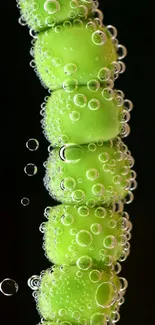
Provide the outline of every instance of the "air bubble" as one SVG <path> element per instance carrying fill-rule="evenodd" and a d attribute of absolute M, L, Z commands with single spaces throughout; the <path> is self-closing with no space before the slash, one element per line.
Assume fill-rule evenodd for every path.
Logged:
<path fill-rule="evenodd" d="M 61 221 L 63 225 L 68 226 L 69 226 L 74 223 L 74 217 L 70 214 L 65 214 L 61 216 Z"/>
<path fill-rule="evenodd" d="M 38 290 L 40 283 L 40 277 L 36 275 L 34 275 L 30 277 L 27 282 L 28 286 L 33 290 Z"/>
<path fill-rule="evenodd" d="M 74 101 L 75 105 L 82 107 L 85 107 L 87 102 L 87 97 L 83 94 L 76 94 L 74 97 Z"/>
<path fill-rule="evenodd" d="M 90 321 L 90 325 L 105 325 L 107 324 L 106 319 L 106 315 L 104 313 L 100 313 L 98 312 L 96 313 L 95 313 L 91 316 Z"/>
<path fill-rule="evenodd" d="M 54 14 L 60 10 L 60 5 L 58 1 L 56 0 L 46 0 L 44 4 L 44 5 L 45 12 L 46 10 L 48 14 Z"/>
<path fill-rule="evenodd" d="M 34 176 L 37 172 L 38 168 L 37 170 L 37 166 L 32 163 L 27 164 L 24 168 L 24 172 L 29 176 Z"/>
<path fill-rule="evenodd" d="M 107 25 L 106 27 L 111 35 L 111 39 L 115 39 L 117 36 L 117 29 L 113 26 L 111 25 Z"/>
<path fill-rule="evenodd" d="M 78 209 L 78 211 L 79 215 L 84 217 L 89 215 L 89 208 L 86 206 L 80 206 Z"/>
<path fill-rule="evenodd" d="M 98 74 L 98 77 L 101 82 L 106 81 L 108 81 L 110 79 L 111 75 L 111 73 L 109 69 L 105 67 L 103 68 L 101 68 Z"/>
<path fill-rule="evenodd" d="M 8 278 L 4 279 L 0 284 L 0 293 L 1 291 L 3 295 L 7 296 L 11 296 L 17 293 L 19 288 L 19 287 L 15 280 Z"/>
<path fill-rule="evenodd" d="M 97 305 L 103 308 L 108 308 L 112 306 L 116 302 L 117 296 L 117 290 L 115 286 L 112 282 L 102 282 L 98 287 L 95 294 L 95 300 Z"/>
<path fill-rule="evenodd" d="M 105 218 L 107 214 L 106 209 L 102 207 L 99 207 L 95 209 L 95 216 L 99 218 Z"/>
<path fill-rule="evenodd" d="M 100 88 L 100 83 L 95 79 L 93 79 L 87 82 L 87 87 L 90 91 L 95 92 L 97 92 Z"/>
<path fill-rule="evenodd" d="M 112 100 L 114 97 L 114 92 L 111 88 L 107 87 L 108 88 L 104 88 L 102 92 L 102 96 L 107 100 Z"/>
<path fill-rule="evenodd" d="M 73 200 L 73 201 L 78 202 L 80 202 L 84 200 L 85 196 L 85 192 L 82 190 L 79 189 L 75 191 L 71 194 L 71 196 Z"/>
<path fill-rule="evenodd" d="M 126 57 L 127 53 L 127 51 L 126 47 L 120 44 L 118 44 L 117 47 L 118 60 L 120 60 Z"/>
<path fill-rule="evenodd" d="M 77 72 L 77 68 L 76 64 L 72 63 L 67 63 L 69 64 L 65 65 L 64 70 L 65 74 L 70 75 L 71 75 Z"/>
<path fill-rule="evenodd" d="M 100 281 L 102 277 L 102 273 L 100 271 L 96 270 L 92 270 L 91 272 L 90 270 L 89 277 L 90 281 L 94 283 L 96 283 Z"/>
<path fill-rule="evenodd" d="M 83 256 L 79 258 L 76 263 L 78 268 L 82 270 L 87 270 L 92 267 L 93 261 L 92 263 L 92 259 L 88 256 Z"/>
<path fill-rule="evenodd" d="M 39 143 L 36 139 L 32 138 L 30 138 L 26 143 L 26 147 L 31 151 L 36 151 L 39 147 Z"/>
<path fill-rule="evenodd" d="M 88 105 L 89 109 L 94 110 L 98 110 L 100 107 L 100 101 L 97 99 L 93 99 L 95 98 L 91 99 L 88 103 Z"/>
<path fill-rule="evenodd" d="M 77 89 L 78 85 L 78 81 L 75 79 L 68 79 L 64 81 L 63 84 L 63 88 L 66 92 L 70 93 L 75 91 Z"/>
<path fill-rule="evenodd" d="M 110 236 L 110 234 L 108 237 L 107 235 L 103 241 L 103 246 L 104 244 L 105 248 L 110 249 L 112 249 L 116 246 L 117 242 L 115 237 L 114 236 Z"/>
<path fill-rule="evenodd" d="M 97 170 L 93 168 L 88 170 L 87 169 L 86 176 L 89 180 L 93 181 L 99 177 L 99 173 L 98 170 Z"/>
<path fill-rule="evenodd" d="M 25 197 L 24 196 L 21 200 L 21 204 L 24 206 L 25 206 L 29 205 L 30 201 L 29 198 Z"/>
<path fill-rule="evenodd" d="M 90 246 L 93 240 L 93 238 L 90 232 L 86 230 L 82 230 L 78 232 L 76 236 L 76 241 L 80 246 L 85 247 L 86 247 Z"/>
<path fill-rule="evenodd" d="M 98 30 L 94 32 L 93 32 L 92 36 L 92 40 L 94 44 L 100 46 L 104 45 L 107 39 L 106 35 L 103 31 L 99 30 Z"/>
<path fill-rule="evenodd" d="M 102 226 L 100 224 L 96 223 L 92 224 L 90 228 L 92 233 L 95 235 L 99 235 L 102 231 Z"/>
<path fill-rule="evenodd" d="M 76 186 L 76 182 L 74 178 L 71 177 L 67 177 L 63 179 L 60 184 L 61 189 L 69 191 L 72 191 Z"/>
<path fill-rule="evenodd" d="M 104 163 L 108 162 L 109 158 L 110 158 L 108 153 L 106 152 L 102 152 L 104 153 L 101 153 L 98 157 L 101 162 Z"/>
<path fill-rule="evenodd" d="M 92 193 L 96 196 L 102 196 L 104 194 L 105 190 L 104 186 L 102 184 L 98 183 L 98 184 L 93 185 L 92 189 Z"/>

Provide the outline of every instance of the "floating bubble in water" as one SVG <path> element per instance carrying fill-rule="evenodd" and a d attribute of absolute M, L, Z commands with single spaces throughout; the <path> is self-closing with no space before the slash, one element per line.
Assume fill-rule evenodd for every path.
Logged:
<path fill-rule="evenodd" d="M 11 296 L 18 292 L 19 287 L 15 280 L 8 278 L 4 279 L 0 284 L 0 291 L 6 296 Z"/>
<path fill-rule="evenodd" d="M 35 138 L 30 138 L 26 143 L 26 147 L 31 151 L 35 151 L 39 148 L 39 144 L 38 140 L 34 139 Z"/>
<path fill-rule="evenodd" d="M 24 168 L 24 172 L 29 176 L 34 176 L 37 172 L 38 168 L 37 170 L 37 166 L 32 163 L 27 164 Z"/>
<path fill-rule="evenodd" d="M 21 200 L 21 204 L 24 206 L 25 206 L 29 205 L 30 201 L 29 198 L 25 197 L 24 196 Z"/>
<path fill-rule="evenodd" d="M 37 290 L 38 289 L 40 284 L 40 280 L 39 276 L 35 275 L 34 275 L 30 277 L 27 282 L 28 286 L 33 290 Z"/>
<path fill-rule="evenodd" d="M 94 44 L 100 46 L 104 45 L 107 39 L 106 35 L 103 31 L 99 30 L 98 30 L 94 32 L 93 32 L 92 36 L 92 40 Z"/>

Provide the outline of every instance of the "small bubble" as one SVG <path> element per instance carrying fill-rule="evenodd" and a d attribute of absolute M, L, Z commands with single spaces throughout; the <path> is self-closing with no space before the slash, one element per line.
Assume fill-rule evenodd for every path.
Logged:
<path fill-rule="evenodd" d="M 102 96 L 107 100 L 112 100 L 114 97 L 114 93 L 113 89 L 112 89 L 109 87 L 105 88 L 104 88 L 102 92 Z"/>
<path fill-rule="evenodd" d="M 76 236 L 76 241 L 79 245 L 83 247 L 90 246 L 92 242 L 93 238 L 90 232 L 86 230 L 82 230 L 78 232 Z"/>
<path fill-rule="evenodd" d="M 94 185 L 93 185 L 92 189 L 92 193 L 96 196 L 102 196 L 104 193 L 105 189 L 103 185 L 99 183 Z"/>
<path fill-rule="evenodd" d="M 74 102 L 77 106 L 84 107 L 86 106 L 87 101 L 87 97 L 83 94 L 76 94 L 74 97 Z"/>
<path fill-rule="evenodd" d="M 66 92 L 70 93 L 75 91 L 77 89 L 78 85 L 78 81 L 75 79 L 68 79 L 64 81 L 63 84 L 63 88 Z"/>
<path fill-rule="evenodd" d="M 104 67 L 103 69 L 102 67 L 98 74 L 98 76 L 99 80 L 103 82 L 104 81 L 108 81 L 110 79 L 111 75 L 111 73 L 109 69 Z"/>
<path fill-rule="evenodd" d="M 89 274 L 89 278 L 91 282 L 96 283 L 100 281 L 102 277 L 102 273 L 98 270 L 92 270 Z"/>
<path fill-rule="evenodd" d="M 94 150 L 95 152 L 97 147 L 95 143 L 89 143 L 88 146 L 88 150 L 93 152 Z"/>
<path fill-rule="evenodd" d="M 46 0 L 44 4 L 44 6 L 45 12 L 46 10 L 48 14 L 53 14 L 59 11 L 60 9 L 60 5 L 58 1 L 56 0 Z"/>
<path fill-rule="evenodd" d="M 21 204 L 24 206 L 25 206 L 29 205 L 30 201 L 29 198 L 25 197 L 24 196 L 21 200 Z"/>
<path fill-rule="evenodd" d="M 93 99 L 95 98 L 91 99 L 88 103 L 88 105 L 89 109 L 94 110 L 98 110 L 100 107 L 100 101 L 97 99 Z"/>
<path fill-rule="evenodd" d="M 68 75 L 71 75 L 77 72 L 77 68 L 76 64 L 72 63 L 67 63 L 69 64 L 65 65 L 64 69 L 64 73 Z"/>
<path fill-rule="evenodd" d="M 94 32 L 93 32 L 92 36 L 92 40 L 94 44 L 100 46 L 104 45 L 107 39 L 106 35 L 103 31 L 99 30 L 98 30 Z"/>
<path fill-rule="evenodd" d="M 87 82 L 87 87 L 90 91 L 94 92 L 97 92 L 98 91 L 100 87 L 100 83 L 95 79 L 93 79 Z"/>
<path fill-rule="evenodd" d="M 108 153 L 106 152 L 102 152 L 104 153 L 101 153 L 98 157 L 101 162 L 104 163 L 108 162 L 109 158 L 110 158 Z"/>
<path fill-rule="evenodd" d="M 89 215 L 89 208 L 86 206 L 80 206 L 78 209 L 79 216 L 80 215 L 84 217 Z"/>
<path fill-rule="evenodd" d="M 83 256 L 79 258 L 76 263 L 79 269 L 83 270 L 87 270 L 92 267 L 92 259 L 88 256 Z"/>
<path fill-rule="evenodd" d="M 63 225 L 68 226 L 69 226 L 74 223 L 74 217 L 73 216 L 69 214 L 66 214 L 61 216 L 61 221 Z"/>
<path fill-rule="evenodd" d="M 19 287 L 17 283 L 13 279 L 7 278 L 3 280 L 0 284 L 0 291 L 6 296 L 11 296 L 18 292 Z"/>
<path fill-rule="evenodd" d="M 92 233 L 95 235 L 99 235 L 102 231 L 102 226 L 100 224 L 96 223 L 92 224 L 90 228 Z"/>
<path fill-rule="evenodd" d="M 93 181 L 99 177 L 99 173 L 98 170 L 97 170 L 93 168 L 88 170 L 87 169 L 86 176 L 88 179 Z"/>
<path fill-rule="evenodd" d="M 29 176 L 34 176 L 37 172 L 38 168 L 37 170 L 37 166 L 32 163 L 27 164 L 24 168 L 24 172 Z"/>
<path fill-rule="evenodd" d="M 37 290 L 38 289 L 40 284 L 40 280 L 39 276 L 35 275 L 34 275 L 30 277 L 27 282 L 28 286 L 33 290 Z"/>
<path fill-rule="evenodd" d="M 69 115 L 70 119 L 75 122 L 79 120 L 81 115 L 80 114 L 78 111 L 72 111 Z"/>
<path fill-rule="evenodd" d="M 104 248 L 105 247 L 108 249 L 113 249 L 116 245 L 117 244 L 116 239 L 114 236 L 110 236 L 110 234 L 108 237 L 107 235 L 103 241 Z"/>
<path fill-rule="evenodd" d="M 29 139 L 26 143 L 26 147 L 31 151 L 36 151 L 39 147 L 39 143 L 36 139 L 33 138 Z"/>
<path fill-rule="evenodd" d="M 95 216 L 99 218 L 105 218 L 107 214 L 106 209 L 102 207 L 97 207 L 99 208 L 96 208 L 95 212 Z"/>
<path fill-rule="evenodd" d="M 111 282 L 102 282 L 98 287 L 95 294 L 95 300 L 97 305 L 103 308 L 108 308 L 112 306 L 116 302 L 117 296 L 117 289 L 113 283 Z"/>
<path fill-rule="evenodd" d="M 80 202 L 84 200 L 85 196 L 85 194 L 83 190 L 77 189 L 79 190 L 74 191 L 71 195 L 71 196 L 73 200 L 73 201 Z"/>

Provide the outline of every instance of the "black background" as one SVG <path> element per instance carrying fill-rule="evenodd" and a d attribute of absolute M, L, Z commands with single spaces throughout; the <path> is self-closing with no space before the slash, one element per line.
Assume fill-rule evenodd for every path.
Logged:
<path fill-rule="evenodd" d="M 11 297 L 6 297 L 0 294 L 0 324 L 11 324 L 34 325 L 38 323 L 40 319 L 37 313 L 31 291 L 27 284 L 27 279 L 32 275 L 37 274 L 51 265 L 45 257 L 42 247 L 42 235 L 39 231 L 39 226 L 41 222 L 46 220 L 43 214 L 44 207 L 55 203 L 49 196 L 43 185 L 44 168 L 43 163 L 48 155 L 47 148 L 49 144 L 43 136 L 40 121 L 40 106 L 48 92 L 41 85 L 33 70 L 29 65 L 31 58 L 29 53 L 31 38 L 27 27 L 23 27 L 18 24 L 19 13 L 15 1 L 4 1 L 0 3 L 1 23 L 1 68 L 0 72 L 1 84 L 1 122 L 0 126 L 1 134 L 1 170 L 1 201 L 0 210 L 1 214 L 0 233 L 0 281 L 8 277 L 15 279 L 19 285 L 19 292 Z M 131 151 L 135 161 L 134 169 L 137 173 L 138 189 L 134 192 L 135 200 L 127 207 L 133 226 L 131 244 L 131 254 L 123 264 L 121 275 L 128 279 L 129 285 L 125 298 L 125 303 L 122 307 L 120 325 L 147 324 L 153 321 L 154 315 L 153 301 L 154 295 L 153 285 L 154 281 L 154 231 L 155 227 L 154 204 L 155 185 L 154 168 L 154 93 L 154 75 L 153 71 L 154 59 L 154 14 L 152 1 L 126 1 L 122 0 L 112 1 L 105 0 L 100 2 L 100 8 L 105 13 L 104 25 L 111 24 L 117 28 L 119 42 L 127 47 L 128 53 L 127 57 L 123 60 L 126 64 L 126 72 L 120 76 L 116 83 L 116 88 L 124 91 L 125 97 L 133 101 L 134 105 L 130 121 L 131 133 L 125 141 Z M 31 178 L 25 175 L 23 169 L 28 162 L 34 162 L 38 167 L 38 174 Z M 40 146 L 36 152 L 30 152 L 25 145 L 26 141 L 32 137 L 38 139 Z M 30 205 L 24 208 L 20 203 L 22 196 L 30 197 Z"/>

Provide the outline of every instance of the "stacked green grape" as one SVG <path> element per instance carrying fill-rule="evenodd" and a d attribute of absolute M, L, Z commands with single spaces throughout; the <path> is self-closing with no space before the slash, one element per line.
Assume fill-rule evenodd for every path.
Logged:
<path fill-rule="evenodd" d="M 29 285 L 34 291 L 38 312 L 44 319 L 46 325 L 56 324 L 73 325 L 106 325 L 109 320 L 113 324 L 119 320 L 119 309 L 124 300 L 123 296 L 127 287 L 127 280 L 118 276 L 121 269 L 119 262 L 125 261 L 130 252 L 130 233 L 132 226 L 127 212 L 123 211 L 125 203 L 130 203 L 133 199 L 132 191 L 136 188 L 136 173 L 131 169 L 135 163 L 130 152 L 121 139 L 129 134 L 130 130 L 128 123 L 133 106 L 131 101 L 124 98 L 123 92 L 114 88 L 114 82 L 125 69 L 125 64 L 121 61 L 127 54 L 126 48 L 118 43 L 117 37 L 117 30 L 111 25 L 103 26 L 103 13 L 98 9 L 99 1 L 87 0 L 18 0 L 18 6 L 21 12 L 20 24 L 29 26 L 31 34 L 34 38 L 30 52 L 33 58 L 30 64 L 34 69 L 41 82 L 48 90 L 50 94 L 41 105 L 42 125 L 44 134 L 50 143 L 49 149 L 49 156 L 44 165 L 46 169 L 44 183 L 51 196 L 58 202 L 57 206 L 45 208 L 45 215 L 48 220 L 40 225 L 40 230 L 44 235 L 43 247 L 47 258 L 55 265 L 51 268 L 42 272 L 39 277 L 33 276 L 29 281 Z"/>

